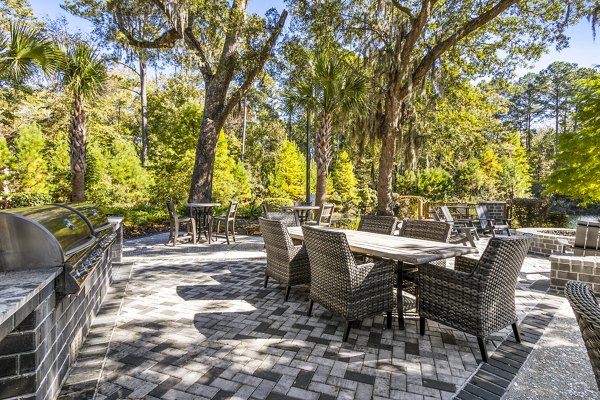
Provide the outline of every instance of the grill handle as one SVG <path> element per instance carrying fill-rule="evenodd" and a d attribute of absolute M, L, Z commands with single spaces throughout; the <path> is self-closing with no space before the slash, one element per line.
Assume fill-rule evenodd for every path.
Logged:
<path fill-rule="evenodd" d="M 72 230 L 76 227 L 75 226 L 69 219 L 65 218 L 63 221 L 64 224 L 68 229 Z"/>

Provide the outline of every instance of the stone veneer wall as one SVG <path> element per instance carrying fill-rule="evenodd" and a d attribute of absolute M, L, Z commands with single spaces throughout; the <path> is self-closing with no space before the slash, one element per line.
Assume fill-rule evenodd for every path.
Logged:
<path fill-rule="evenodd" d="M 38 399 L 43 400 L 56 398 L 71 365 L 76 359 L 78 351 L 88 332 L 90 325 L 98 310 L 110 284 L 112 269 L 112 248 L 105 251 L 99 264 L 88 276 L 78 294 L 70 295 L 57 294 L 52 283 L 41 289 L 38 300 L 30 306 L 34 311 L 25 309 L 24 312 L 31 312 L 22 323 L 0 342 L 0 399 Z"/>
<path fill-rule="evenodd" d="M 489 217 L 493 219 L 502 219 L 507 218 L 507 214 L 506 207 L 507 203 L 502 201 L 486 201 L 484 202 L 480 202 L 481 205 L 485 205 L 489 213 Z"/>
<path fill-rule="evenodd" d="M 518 228 L 516 231 L 517 235 L 529 234 L 534 235 L 529 249 L 529 253 L 547 257 L 554 254 L 561 254 L 563 249 L 563 244 L 559 242 L 559 239 L 567 240 L 572 246 L 574 242 L 575 229 L 557 228 Z"/>
<path fill-rule="evenodd" d="M 563 255 L 550 255 L 551 267 L 551 274 L 550 279 L 551 289 L 560 292 L 564 290 L 565 283 L 570 280 L 574 280 L 590 284 L 597 295 L 600 295 L 600 256 L 585 256 Z"/>

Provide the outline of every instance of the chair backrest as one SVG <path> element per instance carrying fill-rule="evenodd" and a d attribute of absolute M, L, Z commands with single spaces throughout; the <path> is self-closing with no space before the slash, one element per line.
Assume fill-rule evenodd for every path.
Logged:
<path fill-rule="evenodd" d="M 265 216 L 266 219 L 281 221 L 285 226 L 299 226 L 300 224 L 297 217 L 297 214 L 293 212 L 267 212 Z"/>
<path fill-rule="evenodd" d="M 312 205 L 311 202 L 301 201 L 296 201 L 295 203 L 294 201 L 294 206 L 310 206 Z"/>
<path fill-rule="evenodd" d="M 487 208 L 487 206 L 481 204 L 475 206 L 475 209 L 480 222 L 481 228 L 486 229 L 489 225 L 491 228 L 491 220 L 489 212 Z"/>
<path fill-rule="evenodd" d="M 431 217 L 432 217 L 434 221 L 441 221 L 441 219 L 436 208 L 431 208 L 430 210 L 429 208 L 429 213 Z"/>
<path fill-rule="evenodd" d="M 593 256 L 600 255 L 600 222 L 586 221 L 581 220 L 577 222 L 574 246 L 573 250 L 576 256 Z"/>
<path fill-rule="evenodd" d="M 452 223 L 454 222 L 454 219 L 447 206 L 441 206 L 440 205 L 439 210 L 442 214 L 443 217 L 445 221 Z"/>
<path fill-rule="evenodd" d="M 433 241 L 444 242 L 448 242 L 451 234 L 452 224 L 444 221 L 418 220 L 412 220 L 408 219 L 403 221 L 400 230 L 400 236 Z"/>
<path fill-rule="evenodd" d="M 590 286 L 582 282 L 570 281 L 565 284 L 565 294 L 574 312 L 595 376 L 598 388 L 600 389 L 600 308 L 596 298 Z"/>
<path fill-rule="evenodd" d="M 334 204 L 327 203 L 323 203 L 320 207 L 317 218 L 317 222 L 319 225 L 330 226 L 333 215 L 333 213 L 335 206 Z"/>
<path fill-rule="evenodd" d="M 267 254 L 267 258 L 279 261 L 285 263 L 289 263 L 294 253 L 294 244 L 283 221 L 277 220 L 273 220 L 260 217 L 259 220 L 259 224 L 264 241 Z"/>
<path fill-rule="evenodd" d="M 228 210 L 226 215 L 228 219 L 231 219 L 235 220 L 236 215 L 239 202 L 237 201 L 230 201 L 230 206 L 229 204 Z"/>
<path fill-rule="evenodd" d="M 397 218 L 392 216 L 363 215 L 362 214 L 359 224 L 358 230 L 367 232 L 384 234 L 393 235 L 395 231 L 397 223 Z"/>
<path fill-rule="evenodd" d="M 268 218 L 269 209 L 268 204 L 266 201 L 263 201 L 262 204 L 263 216 L 266 218 Z"/>
<path fill-rule="evenodd" d="M 166 203 L 169 215 L 170 220 L 172 221 L 176 221 L 178 217 L 177 214 L 175 206 L 172 200 L 167 200 Z"/>
<path fill-rule="evenodd" d="M 515 308 L 515 292 L 518 276 L 528 251 L 532 236 L 513 236 L 511 237 L 496 237 L 491 239 L 471 275 L 478 278 L 481 283 L 481 290 L 480 317 L 483 322 L 484 330 L 488 332 L 504 328 L 506 326 L 496 320 L 496 316 L 516 315 Z"/>
<path fill-rule="evenodd" d="M 311 272 L 311 295 L 314 289 L 317 293 L 320 291 L 331 292 L 333 286 L 350 291 L 350 282 L 351 269 L 356 268 L 356 263 L 347 241 L 346 235 L 341 232 L 331 231 L 305 225 L 302 228 L 304 237 L 304 241 L 308 254 Z"/>

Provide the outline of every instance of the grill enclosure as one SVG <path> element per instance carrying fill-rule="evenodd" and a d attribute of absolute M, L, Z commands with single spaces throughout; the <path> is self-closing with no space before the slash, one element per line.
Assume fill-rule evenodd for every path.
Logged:
<path fill-rule="evenodd" d="M 60 204 L 4 210 L 0 214 L 0 271 L 8 271 L 27 270 L 54 267 L 63 267 L 63 272 L 57 282 L 56 291 L 63 293 L 77 293 L 85 278 L 101 259 L 104 252 L 114 241 L 115 235 L 106 217 L 93 206 L 87 203 Z"/>

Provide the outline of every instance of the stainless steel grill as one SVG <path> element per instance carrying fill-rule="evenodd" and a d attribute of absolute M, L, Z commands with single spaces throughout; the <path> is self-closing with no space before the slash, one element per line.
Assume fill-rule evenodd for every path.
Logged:
<path fill-rule="evenodd" d="M 76 293 L 88 274 L 102 258 L 105 251 L 112 243 L 116 236 L 108 222 L 107 218 L 94 207 L 85 203 L 78 204 L 50 205 L 6 210 L 0 213 L 0 271 L 26 270 L 53 267 L 63 267 L 63 273 L 57 284 L 57 291 L 65 293 Z"/>

